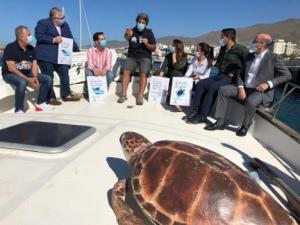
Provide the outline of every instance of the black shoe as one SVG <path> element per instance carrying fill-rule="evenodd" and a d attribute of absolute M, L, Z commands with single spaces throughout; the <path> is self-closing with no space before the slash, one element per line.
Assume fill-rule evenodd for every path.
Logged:
<path fill-rule="evenodd" d="M 186 123 L 190 124 L 194 124 L 205 123 L 207 122 L 207 119 L 204 117 L 198 114 L 196 114 L 196 115 L 186 120 Z"/>
<path fill-rule="evenodd" d="M 182 117 L 183 120 L 186 120 L 191 118 L 197 115 L 197 111 L 193 111 L 191 112 L 185 116 Z"/>
<path fill-rule="evenodd" d="M 203 128 L 206 130 L 212 131 L 217 130 L 224 130 L 225 128 L 225 124 L 223 123 L 221 124 L 217 122 L 216 123 L 209 125 Z"/>
<path fill-rule="evenodd" d="M 246 136 L 249 128 L 244 126 L 242 126 L 236 133 L 237 136 L 242 136 L 240 137 Z"/>

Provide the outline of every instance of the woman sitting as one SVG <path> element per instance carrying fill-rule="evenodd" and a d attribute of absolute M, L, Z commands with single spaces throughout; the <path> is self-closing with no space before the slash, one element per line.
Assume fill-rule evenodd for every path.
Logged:
<path fill-rule="evenodd" d="M 212 61 L 212 56 L 211 52 L 210 47 L 207 43 L 201 42 L 203 43 L 199 43 L 197 47 L 197 51 L 194 58 L 191 63 L 185 75 L 185 77 L 192 77 L 196 84 L 199 80 L 201 80 L 205 79 L 209 77 L 211 71 Z"/>

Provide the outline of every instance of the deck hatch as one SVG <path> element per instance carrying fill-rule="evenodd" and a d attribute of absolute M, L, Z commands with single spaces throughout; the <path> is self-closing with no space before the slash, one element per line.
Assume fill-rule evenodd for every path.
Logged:
<path fill-rule="evenodd" d="M 86 138 L 94 133 L 97 130 L 93 127 L 80 125 L 68 124 L 55 123 L 34 121 L 29 121 L 11 126 L 0 130 L 0 147 L 3 148 L 15 149 L 47 153 L 57 153 L 65 151 L 69 149 L 73 146 L 79 143 Z"/>

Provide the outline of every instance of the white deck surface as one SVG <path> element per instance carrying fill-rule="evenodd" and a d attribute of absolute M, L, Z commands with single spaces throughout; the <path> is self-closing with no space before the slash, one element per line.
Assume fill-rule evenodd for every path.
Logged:
<path fill-rule="evenodd" d="M 66 152 L 52 155 L 14 150 L 0 149 L 0 225 L 112 225 L 117 223 L 113 212 L 109 204 L 109 191 L 117 180 L 129 174 L 119 142 L 120 135 L 126 131 L 135 131 L 142 134 L 153 142 L 164 139 L 179 140 L 185 141 L 200 145 L 223 155 L 245 170 L 244 161 L 248 157 L 257 157 L 274 166 L 281 173 L 293 180 L 299 180 L 299 175 L 286 170 L 270 152 L 263 147 L 249 134 L 243 138 L 237 137 L 234 132 L 228 130 L 211 132 L 203 130 L 204 125 L 189 125 L 180 119 L 184 114 L 180 112 L 172 112 L 157 104 L 145 102 L 144 106 L 136 106 L 134 97 L 130 95 L 128 101 L 121 105 L 116 102 L 117 96 L 111 94 L 106 103 L 91 106 L 85 99 L 79 102 L 69 102 L 65 103 L 49 113 L 35 112 L 31 108 L 25 115 L 18 115 L 10 113 L 2 113 L 0 117 L 0 128 L 4 128 L 18 123 L 30 120 L 89 125 L 96 128 L 97 132 L 78 145 Z M 264 183 L 260 182 L 261 186 L 268 190 Z"/>

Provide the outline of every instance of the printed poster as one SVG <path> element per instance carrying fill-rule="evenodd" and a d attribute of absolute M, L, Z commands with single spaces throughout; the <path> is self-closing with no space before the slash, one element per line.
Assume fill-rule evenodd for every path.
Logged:
<path fill-rule="evenodd" d="M 173 105 L 186 106 L 190 106 L 191 97 L 191 93 L 193 85 L 193 80 L 192 78 L 182 77 L 173 77 L 172 87 L 171 92 L 170 104 Z"/>
<path fill-rule="evenodd" d="M 106 76 L 88 76 L 87 79 L 88 90 L 89 98 L 89 102 L 91 103 L 102 102 L 105 100 L 106 100 L 108 92 L 107 85 L 107 80 Z"/>
<path fill-rule="evenodd" d="M 148 100 L 150 102 L 155 102 L 163 104 L 166 104 L 167 97 L 169 86 L 170 79 L 168 78 L 156 76 L 152 76 L 150 79 L 150 86 Z"/>
<path fill-rule="evenodd" d="M 62 41 L 58 46 L 58 64 L 60 64 L 71 65 L 72 63 L 73 44 L 73 39 L 67 38 L 62 37 Z"/>

